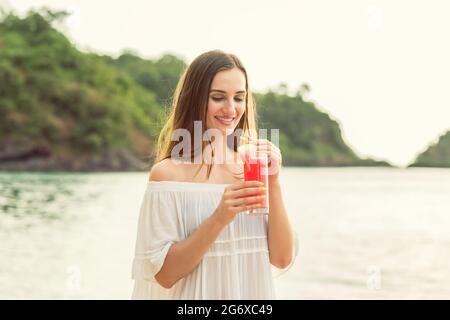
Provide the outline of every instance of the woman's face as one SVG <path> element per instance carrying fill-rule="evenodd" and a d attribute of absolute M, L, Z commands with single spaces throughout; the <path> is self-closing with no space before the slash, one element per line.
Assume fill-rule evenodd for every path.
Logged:
<path fill-rule="evenodd" d="M 215 128 L 219 129 L 224 134 L 228 133 L 231 134 L 239 122 L 245 111 L 246 83 L 245 76 L 243 72 L 237 68 L 218 72 L 213 79 L 208 99 L 207 112 L 207 125 L 208 129 Z"/>

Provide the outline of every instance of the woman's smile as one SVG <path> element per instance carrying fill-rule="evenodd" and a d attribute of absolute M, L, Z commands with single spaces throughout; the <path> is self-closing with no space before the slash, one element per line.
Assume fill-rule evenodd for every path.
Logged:
<path fill-rule="evenodd" d="M 229 126 L 233 124 L 235 119 L 235 117 L 227 117 L 219 116 L 215 116 L 215 119 L 219 121 L 218 122 L 226 126 Z"/>

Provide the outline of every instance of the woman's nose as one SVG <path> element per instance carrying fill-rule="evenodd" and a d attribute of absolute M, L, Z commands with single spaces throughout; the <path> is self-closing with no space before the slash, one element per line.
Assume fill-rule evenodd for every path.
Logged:
<path fill-rule="evenodd" d="M 235 103 L 233 98 L 229 99 L 228 98 L 225 104 L 225 108 L 230 111 L 233 110 L 233 113 L 235 108 Z"/>

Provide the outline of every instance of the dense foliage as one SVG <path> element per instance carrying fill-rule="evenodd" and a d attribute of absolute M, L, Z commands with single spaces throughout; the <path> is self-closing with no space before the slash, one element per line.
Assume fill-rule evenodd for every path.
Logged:
<path fill-rule="evenodd" d="M 23 19 L 13 14 L 5 15 L 0 22 L 0 162 L 25 160 L 33 156 L 43 156 L 69 162 L 84 156 L 112 150 L 125 150 L 137 158 L 146 161 L 153 148 L 153 144 L 162 125 L 173 91 L 186 64 L 183 60 L 169 53 L 156 60 L 144 59 L 128 51 L 117 58 L 79 51 L 55 25 L 64 20 L 65 13 L 41 10 L 29 12 Z M 300 94 L 294 97 L 281 93 L 269 92 L 265 94 L 255 94 L 258 106 L 259 122 L 264 128 L 280 128 L 284 164 L 289 165 L 321 166 L 334 165 L 384 165 L 387 163 L 359 159 L 342 139 L 339 125 L 326 114 L 318 110 L 313 103 L 304 100 Z"/>
<path fill-rule="evenodd" d="M 411 166 L 416 167 L 450 167 L 450 130 L 440 136 L 437 143 L 431 144 L 424 152 L 419 155 Z"/>

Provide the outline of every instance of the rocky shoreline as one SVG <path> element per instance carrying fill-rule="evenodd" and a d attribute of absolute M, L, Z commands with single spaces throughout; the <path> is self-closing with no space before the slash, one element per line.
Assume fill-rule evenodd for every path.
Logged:
<path fill-rule="evenodd" d="M 148 171 L 151 166 L 150 161 L 145 161 L 138 158 L 130 152 L 126 150 L 110 151 L 106 151 L 95 154 L 87 154 L 79 155 L 74 153 L 66 156 L 58 155 L 52 155 L 46 148 L 40 148 L 24 149 L 17 150 L 13 153 L 9 150 L 4 150 L 0 151 L 0 170 L 9 171 L 80 171 L 84 172 L 107 171 Z"/>

